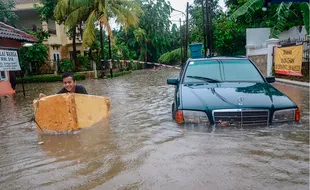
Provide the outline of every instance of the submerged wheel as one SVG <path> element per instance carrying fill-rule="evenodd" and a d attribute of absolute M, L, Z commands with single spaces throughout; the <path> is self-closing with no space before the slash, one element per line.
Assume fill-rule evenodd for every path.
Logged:
<path fill-rule="evenodd" d="M 175 121 L 175 106 L 173 102 L 172 107 L 172 117 Z"/>

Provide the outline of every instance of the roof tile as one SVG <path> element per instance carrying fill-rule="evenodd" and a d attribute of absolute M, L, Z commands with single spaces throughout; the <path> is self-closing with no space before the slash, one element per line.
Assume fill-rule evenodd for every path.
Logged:
<path fill-rule="evenodd" d="M 37 42 L 40 40 L 35 37 L 30 35 L 25 32 L 8 25 L 3 23 L 4 22 L 0 22 L 0 38 L 5 38 L 12 39 L 20 41 L 31 42 Z"/>

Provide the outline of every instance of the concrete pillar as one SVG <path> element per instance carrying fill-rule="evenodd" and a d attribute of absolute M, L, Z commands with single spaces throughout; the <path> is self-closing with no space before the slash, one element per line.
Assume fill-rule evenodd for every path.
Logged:
<path fill-rule="evenodd" d="M 268 50 L 267 59 L 267 76 L 272 76 L 273 59 L 273 47 L 276 46 L 279 41 L 279 39 L 271 38 L 273 39 L 268 39 L 266 42 Z"/>
<path fill-rule="evenodd" d="M 96 63 L 94 60 L 91 60 L 91 64 L 93 65 L 93 68 L 95 76 L 94 76 L 96 80 L 98 78 L 97 74 Z"/>
<path fill-rule="evenodd" d="M 43 31 L 49 32 L 48 31 L 48 23 L 45 21 L 42 22 L 42 27 Z"/>

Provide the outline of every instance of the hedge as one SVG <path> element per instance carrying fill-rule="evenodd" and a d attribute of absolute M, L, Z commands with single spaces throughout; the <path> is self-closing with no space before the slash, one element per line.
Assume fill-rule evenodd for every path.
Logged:
<path fill-rule="evenodd" d="M 51 82 L 62 81 L 62 76 L 60 75 L 39 75 L 37 76 L 30 76 L 24 77 L 24 83 L 38 83 Z M 74 75 L 76 80 L 85 80 L 86 76 L 84 75 L 78 74 L 76 74 Z M 22 79 L 21 78 L 17 78 L 16 81 L 18 83 L 22 83 Z"/>
<path fill-rule="evenodd" d="M 114 72 L 113 73 L 113 77 L 118 77 L 124 75 L 133 73 L 132 72 L 132 70 L 130 70 L 128 71 Z M 109 72 L 107 75 L 106 73 L 107 78 L 111 78 L 111 76 Z M 101 74 L 97 77 L 102 78 L 102 75 Z"/>

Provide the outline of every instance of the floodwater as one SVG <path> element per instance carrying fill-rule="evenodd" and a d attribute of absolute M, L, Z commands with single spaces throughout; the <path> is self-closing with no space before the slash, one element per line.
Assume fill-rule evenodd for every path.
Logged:
<path fill-rule="evenodd" d="M 166 85 L 166 78 L 178 76 L 178 70 L 163 69 L 163 70 L 148 70 L 136 71 L 132 74 L 109 80 L 86 80 L 81 82 L 87 89 L 90 94 L 109 96 L 111 100 L 111 120 L 75 134 L 58 135 L 40 134 L 36 132 L 34 123 L 26 123 L 14 126 L 7 126 L 29 120 L 33 113 L 32 100 L 38 97 L 39 92 L 53 94 L 61 88 L 61 83 L 31 84 L 25 85 L 26 96 L 24 98 L 19 84 L 17 95 L 6 98 L 1 97 L 0 110 L 0 189 L 118 189 L 122 190 L 137 189 L 176 189 L 180 190 L 197 189 L 309 189 L 309 89 L 277 83 L 274 85 L 289 96 L 300 106 L 302 116 L 300 124 L 288 124 L 265 127 L 238 128 L 234 127 L 198 127 L 178 125 L 171 119 L 171 104 L 173 100 L 174 87 Z M 42 140 L 45 144 L 39 145 Z"/>

